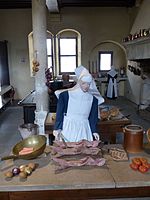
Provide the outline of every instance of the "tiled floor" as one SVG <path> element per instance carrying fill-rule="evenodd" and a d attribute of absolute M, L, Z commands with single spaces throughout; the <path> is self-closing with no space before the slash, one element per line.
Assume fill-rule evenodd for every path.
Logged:
<path fill-rule="evenodd" d="M 0 155 L 8 155 L 6 154 L 10 153 L 11 149 L 21 138 L 20 134 L 18 130 L 18 126 L 22 124 L 23 122 L 23 111 L 22 107 L 16 106 L 18 107 L 14 107 L 10 106 L 12 107 L 7 107 L 4 111 L 0 112 Z"/>

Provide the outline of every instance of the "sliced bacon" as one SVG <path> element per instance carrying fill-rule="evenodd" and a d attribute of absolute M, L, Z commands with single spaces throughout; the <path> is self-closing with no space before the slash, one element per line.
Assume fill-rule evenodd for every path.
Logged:
<path fill-rule="evenodd" d="M 95 159 L 89 156 L 87 156 L 83 158 L 78 160 L 67 160 L 59 158 L 52 158 L 54 162 L 58 165 L 58 169 L 57 167 L 56 172 L 70 167 L 74 167 L 87 166 L 102 166 L 104 165 L 106 160 L 103 158 L 97 158 Z"/>
<path fill-rule="evenodd" d="M 52 155 L 55 155 L 55 157 L 67 156 L 74 155 L 78 155 L 82 154 L 89 155 L 96 155 L 100 152 L 102 151 L 100 149 L 96 147 L 92 147 L 90 148 L 77 146 L 75 149 L 75 147 L 71 148 L 65 148 L 52 146 L 51 149 L 52 147 L 52 152 L 51 150 Z"/>
<path fill-rule="evenodd" d="M 101 141 L 94 140 L 96 141 L 94 141 L 82 140 L 78 142 L 66 142 L 68 148 L 69 147 L 73 147 L 71 148 L 76 147 L 74 148 L 81 147 L 97 147 L 100 143 Z M 61 141 L 54 141 L 54 145 L 57 146 L 64 148 L 65 148 L 65 146 L 63 142 Z"/>

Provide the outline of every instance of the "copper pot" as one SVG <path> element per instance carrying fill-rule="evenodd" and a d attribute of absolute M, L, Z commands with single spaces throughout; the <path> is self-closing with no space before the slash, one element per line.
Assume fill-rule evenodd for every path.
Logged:
<path fill-rule="evenodd" d="M 132 153 L 137 153 L 142 151 L 143 149 L 143 128 L 141 126 L 132 124 L 131 125 L 127 125 L 123 130 L 124 134 L 124 147 L 127 152 Z"/>

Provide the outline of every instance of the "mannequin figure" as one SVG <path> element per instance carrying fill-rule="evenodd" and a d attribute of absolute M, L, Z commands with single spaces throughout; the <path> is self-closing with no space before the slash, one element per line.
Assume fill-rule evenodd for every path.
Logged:
<path fill-rule="evenodd" d="M 59 90 L 55 92 L 55 93 L 58 98 L 57 110 L 56 115 L 56 122 L 54 128 L 53 134 L 54 134 L 56 140 L 61 140 L 61 136 L 67 142 L 77 142 L 83 139 L 85 139 L 89 141 L 93 141 L 93 139 L 99 140 L 99 135 L 96 128 L 98 120 L 98 104 L 100 104 L 104 102 L 104 100 L 101 96 L 97 89 L 94 81 L 91 75 L 88 71 L 87 69 L 82 66 L 79 66 L 75 71 L 78 81 L 77 79 L 77 84 L 72 88 L 65 90 Z"/>
<path fill-rule="evenodd" d="M 117 90 L 117 83 L 116 78 L 117 80 L 117 74 L 118 74 L 115 69 L 114 66 L 112 66 L 110 71 L 107 73 L 108 77 L 108 85 L 106 93 L 107 98 L 114 99 L 118 97 Z"/>

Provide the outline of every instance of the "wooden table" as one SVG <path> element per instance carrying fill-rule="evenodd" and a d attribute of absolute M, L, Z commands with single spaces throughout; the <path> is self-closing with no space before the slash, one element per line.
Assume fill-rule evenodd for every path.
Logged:
<path fill-rule="evenodd" d="M 150 197 L 150 171 L 145 174 L 143 174 L 137 171 L 133 171 L 129 166 L 130 161 L 118 162 L 112 160 L 108 154 L 103 154 L 107 161 L 105 166 L 101 167 L 90 167 L 90 166 L 79 168 L 75 168 L 69 169 L 61 173 L 55 174 L 55 167 L 51 160 L 51 155 L 49 155 L 37 158 L 32 161 L 39 164 L 38 168 L 25 180 L 21 180 L 18 176 L 12 178 L 8 180 L 4 177 L 4 172 L 11 170 L 14 166 L 18 166 L 32 162 L 29 160 L 23 160 L 19 159 L 14 161 L 10 160 L 0 163 L 0 200 L 51 200 L 87 200 L 104 199 L 123 198 L 128 197 L 132 198 L 137 197 Z M 142 152 L 133 156 L 143 156 L 150 161 L 149 155 L 144 152 Z"/>
<path fill-rule="evenodd" d="M 116 133 L 121 133 L 123 132 L 123 128 L 127 125 L 131 124 L 131 120 L 127 118 L 122 116 L 122 118 L 121 119 L 109 120 L 103 121 L 99 121 L 98 125 L 98 129 L 101 136 L 101 140 L 105 142 L 112 143 L 116 143 Z"/>
<path fill-rule="evenodd" d="M 110 120 L 103 121 L 99 120 L 98 125 L 98 131 L 100 135 L 101 140 L 105 142 L 106 143 L 116 143 L 116 133 L 123 132 L 123 127 L 125 127 L 127 125 L 131 124 L 131 120 L 125 117 L 121 114 L 120 113 L 121 118 Z M 54 139 L 53 134 L 52 136 L 55 120 L 52 120 L 53 113 L 49 113 L 45 121 L 45 133 L 48 134 L 49 134 L 49 141 L 51 145 L 53 140 Z"/>

